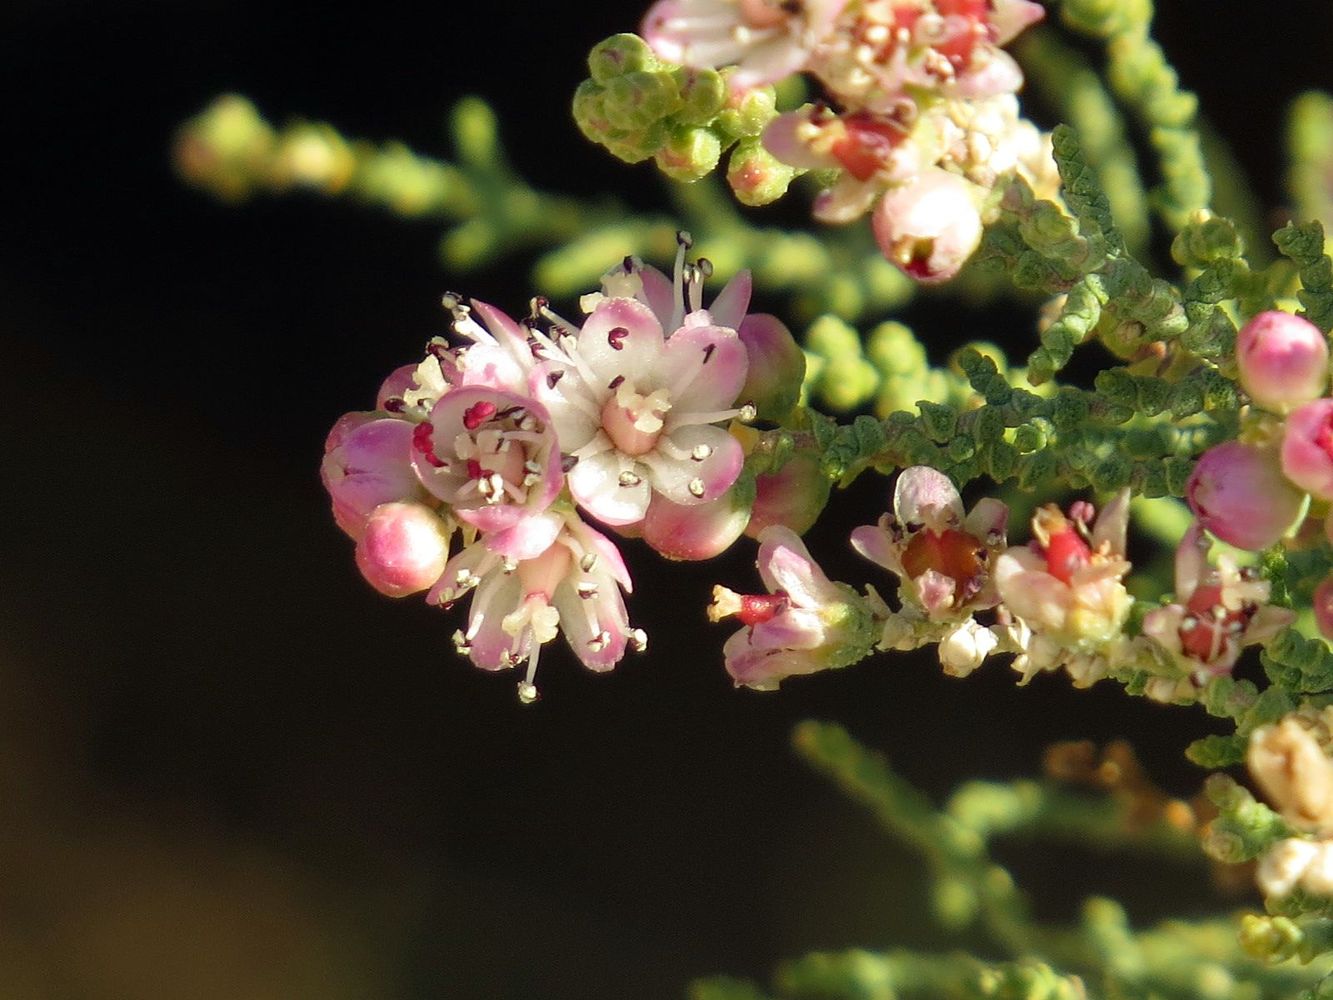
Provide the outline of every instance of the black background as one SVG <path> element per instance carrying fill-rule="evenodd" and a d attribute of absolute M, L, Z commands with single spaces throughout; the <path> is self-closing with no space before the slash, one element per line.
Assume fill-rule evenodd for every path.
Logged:
<path fill-rule="evenodd" d="M 268 116 L 328 119 L 353 136 L 403 139 L 422 152 L 448 155 L 441 121 L 451 101 L 473 92 L 495 102 L 514 162 L 540 186 L 587 196 L 610 189 L 637 208 L 664 204 L 653 169 L 621 165 L 579 138 L 565 110 L 591 43 L 635 24 L 635 6 L 540 3 L 330 5 L 10 0 L 0 19 L 4 106 L 0 233 L 0 496 L 0 979 L 6 995 L 77 997 L 677 997 L 690 976 L 718 972 L 765 976 L 779 958 L 815 948 L 930 943 L 914 865 L 788 753 L 789 726 L 806 716 L 840 720 L 937 798 L 965 778 L 1033 775 L 1047 740 L 1130 735 L 1157 777 L 1182 795 L 1198 784 L 1179 752 L 1210 725 L 1200 714 L 1133 702 L 1111 686 L 1075 693 L 1063 677 L 1041 677 L 1023 691 L 998 664 L 961 683 L 944 678 L 929 657 L 887 657 L 764 695 L 731 689 L 718 653 L 726 631 L 701 616 L 711 582 L 753 585 L 751 543 L 711 567 L 662 566 L 631 545 L 637 587 L 630 612 L 652 635 L 651 651 L 606 676 L 589 676 L 564 653 L 543 658 L 541 704 L 521 709 L 510 678 L 477 673 L 448 648 L 453 624 L 415 602 L 381 599 L 360 581 L 316 477 L 323 435 L 340 412 L 370 405 L 377 380 L 444 328 L 438 295 L 454 287 L 516 310 L 532 293 L 518 264 L 459 279 L 437 269 L 435 227 L 305 196 L 226 207 L 176 182 L 167 153 L 174 127 L 222 90 L 247 93 Z M 1292 93 L 1326 83 L 1333 22 L 1327 4 L 1163 4 L 1161 40 L 1256 182 L 1266 205 L 1281 204 L 1281 114 Z M 1086 892 L 1120 892 L 1137 920 L 1216 905 L 1198 871 L 1144 871 L 1143 864 L 1065 854 L 1012 858 L 1046 916 L 1065 917 Z M 845 554 L 845 530 L 877 515 L 886 486 L 869 480 L 837 499 L 811 544 L 834 576 L 862 583 L 875 571 Z M 915 317 L 922 335 L 946 344 L 970 318 L 927 303 Z"/>

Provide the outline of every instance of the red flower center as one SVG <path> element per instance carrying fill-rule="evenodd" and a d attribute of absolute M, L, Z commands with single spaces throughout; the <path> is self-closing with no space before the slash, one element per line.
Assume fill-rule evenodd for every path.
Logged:
<path fill-rule="evenodd" d="M 914 536 L 905 548 L 902 559 L 904 569 L 911 578 L 918 578 L 930 569 L 955 580 L 960 592 L 967 582 L 983 572 L 984 549 L 973 536 L 961 530 L 947 529 L 937 534 L 929 529 L 923 529 Z"/>

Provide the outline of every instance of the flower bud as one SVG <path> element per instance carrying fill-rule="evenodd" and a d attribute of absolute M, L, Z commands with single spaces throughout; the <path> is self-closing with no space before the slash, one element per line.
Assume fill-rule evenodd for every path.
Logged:
<path fill-rule="evenodd" d="M 775 472 L 761 474 L 756 477 L 756 497 L 745 534 L 756 539 L 764 529 L 773 525 L 784 526 L 799 535 L 805 533 L 815 522 L 827 503 L 832 483 L 824 473 L 818 458 L 810 453 L 797 453 Z"/>
<path fill-rule="evenodd" d="M 906 274 L 922 283 L 938 283 L 952 278 L 977 248 L 982 237 L 982 224 L 972 185 L 962 177 L 937 168 L 921 172 L 916 179 L 888 191 L 876 206 L 872 219 L 874 235 L 885 257 Z"/>
<path fill-rule="evenodd" d="M 673 560 L 702 560 L 715 557 L 731 546 L 745 530 L 750 517 L 750 507 L 754 497 L 754 482 L 744 474 L 726 493 L 714 500 L 689 506 L 673 503 L 660 494 L 653 495 L 640 528 L 642 538 L 661 555 Z"/>
<path fill-rule="evenodd" d="M 320 475 L 332 501 L 334 517 L 340 528 L 353 538 L 358 538 L 369 515 L 379 505 L 393 501 L 424 499 L 426 492 L 410 464 L 414 424 L 408 421 L 373 413 L 350 413 L 340 419 L 329 433 Z"/>
<path fill-rule="evenodd" d="M 1307 403 L 1288 414 L 1281 449 L 1281 468 L 1289 480 L 1303 490 L 1324 499 L 1333 499 L 1333 399 L 1326 398 Z"/>
<path fill-rule="evenodd" d="M 736 398 L 754 405 L 759 419 L 777 421 L 785 417 L 798 402 L 806 368 L 805 355 L 789 330 L 780 320 L 770 314 L 750 314 L 743 319 L 738 330 L 739 337 L 746 349 L 748 364 L 746 381 Z"/>
<path fill-rule="evenodd" d="M 1236 354 L 1240 383 L 1256 405 L 1283 414 L 1292 408 L 1319 398 L 1328 387 L 1329 351 L 1325 337 L 1319 329 L 1302 317 L 1279 311 L 1266 311 L 1252 318 L 1237 334 Z"/>
<path fill-rule="evenodd" d="M 356 563 L 366 580 L 380 592 L 392 597 L 406 596 L 429 588 L 441 577 L 448 559 L 449 531 L 439 516 L 424 504 L 412 502 L 390 502 L 376 507 L 366 522 L 355 552 Z"/>
<path fill-rule="evenodd" d="M 727 181 L 737 199 L 743 204 L 750 206 L 762 206 L 777 200 L 785 194 L 796 173 L 793 167 L 777 159 L 755 139 L 747 139 L 737 144 L 730 158 L 727 173 Z"/>
<path fill-rule="evenodd" d="M 1333 640 L 1333 574 L 1323 580 L 1314 590 L 1311 601 L 1313 614 L 1320 633 L 1327 639 Z"/>
<path fill-rule="evenodd" d="M 1228 441 L 1211 448 L 1201 456 L 1186 485 L 1186 498 L 1196 517 L 1205 529 L 1222 541 L 1246 550 L 1259 550 L 1274 544 L 1284 536 L 1304 514 L 1304 498 L 1283 476 L 1274 451 L 1237 441 Z"/>
<path fill-rule="evenodd" d="M 717 135 L 706 127 L 694 127 L 679 131 L 670 136 L 665 145 L 655 153 L 655 160 L 659 168 L 668 177 L 679 182 L 690 182 L 698 180 L 707 174 L 717 165 L 721 152 L 721 145 Z"/>

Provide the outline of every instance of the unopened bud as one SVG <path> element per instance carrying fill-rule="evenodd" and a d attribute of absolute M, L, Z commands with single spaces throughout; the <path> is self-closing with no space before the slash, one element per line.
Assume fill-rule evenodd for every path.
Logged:
<path fill-rule="evenodd" d="M 1255 552 L 1274 544 L 1304 515 L 1304 497 L 1284 477 L 1273 450 L 1237 441 L 1228 441 L 1211 448 L 1201 456 L 1186 485 L 1185 494 L 1190 507 L 1205 529 L 1224 542 Z"/>
<path fill-rule="evenodd" d="M 923 284 L 947 281 L 955 275 L 980 244 L 983 229 L 973 185 L 962 177 L 936 167 L 922 172 L 912 181 L 888 190 L 876 207 L 872 219 L 874 235 L 885 257 L 906 274 Z"/>
<path fill-rule="evenodd" d="M 410 502 L 394 502 L 380 505 L 371 514 L 358 541 L 355 556 L 357 565 L 368 582 L 382 593 L 392 597 L 401 597 L 430 588 L 441 576 L 448 559 L 449 534 L 443 521 L 427 505 Z"/>
<path fill-rule="evenodd" d="M 1303 490 L 1323 499 L 1333 499 L 1333 398 L 1322 398 L 1301 406 L 1288 415 L 1281 450 L 1281 469 L 1288 479 Z"/>
<path fill-rule="evenodd" d="M 1266 311 L 1252 318 L 1238 333 L 1236 343 L 1236 360 L 1242 386 L 1256 405 L 1281 413 L 1321 397 L 1328 387 L 1329 350 L 1323 333 L 1305 318 L 1279 311 Z"/>
<path fill-rule="evenodd" d="M 696 181 L 707 174 L 717 165 L 721 151 L 721 144 L 716 134 L 706 128 L 696 127 L 682 130 L 673 134 L 655 156 L 655 161 L 664 174 L 675 181 L 688 182 Z"/>
<path fill-rule="evenodd" d="M 727 173 L 727 181 L 737 199 L 743 204 L 751 206 L 762 206 L 777 200 L 785 194 L 797 171 L 793 167 L 779 160 L 766 150 L 757 139 L 746 139 L 737 144 L 730 158 Z"/>

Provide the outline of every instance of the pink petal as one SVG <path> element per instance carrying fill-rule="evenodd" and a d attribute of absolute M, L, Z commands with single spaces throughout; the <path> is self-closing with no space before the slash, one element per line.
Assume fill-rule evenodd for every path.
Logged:
<path fill-rule="evenodd" d="M 637 270 L 641 282 L 643 298 L 663 327 L 670 322 L 674 312 L 676 296 L 672 279 L 650 265 L 643 265 Z"/>
<path fill-rule="evenodd" d="M 981 98 L 1014 93 L 1022 87 L 1023 81 L 1022 70 L 1014 59 L 1005 52 L 997 48 L 989 48 L 987 61 L 981 66 L 958 77 L 954 91 L 956 96 L 964 98 Z"/>
<path fill-rule="evenodd" d="M 667 432 L 665 437 L 676 449 L 687 454 L 679 459 L 666 456 L 661 447 L 640 457 L 640 462 L 650 470 L 653 488 L 673 502 L 687 506 L 716 499 L 726 492 L 735 482 L 744 463 L 744 452 L 739 442 L 725 430 L 716 426 L 695 424 L 676 428 Z M 707 448 L 707 457 L 699 461 L 689 456 L 697 450 L 701 453 Z"/>
<path fill-rule="evenodd" d="M 579 597 L 572 584 L 566 583 L 556 590 L 553 603 L 560 616 L 560 626 L 570 647 L 586 668 L 599 672 L 609 671 L 623 658 L 628 640 L 628 620 L 623 600 L 614 584 L 600 587 L 596 598 L 586 599 Z M 610 639 L 604 643 L 594 641 L 603 630 Z"/>
<path fill-rule="evenodd" d="M 893 508 L 896 518 L 904 525 L 938 524 L 951 522 L 955 524 L 963 520 L 964 508 L 956 487 L 946 475 L 928 466 L 915 466 L 905 469 L 899 476 L 894 489 Z"/>
<path fill-rule="evenodd" d="M 974 537 L 986 543 L 993 537 L 997 538 L 996 544 L 1002 544 L 1006 535 L 1009 510 L 1005 503 L 997 499 L 987 497 L 978 501 L 964 521 L 964 529 Z"/>
<path fill-rule="evenodd" d="M 715 325 L 738 330 L 748 308 L 752 291 L 752 275 L 747 268 L 737 273 L 724 287 L 708 307 L 708 311 Z"/>
<path fill-rule="evenodd" d="M 890 571 L 901 575 L 901 563 L 894 546 L 885 530 L 876 525 L 866 525 L 854 528 L 850 535 L 850 542 L 854 550 L 865 558 Z"/>
<path fill-rule="evenodd" d="M 633 524 L 642 520 L 648 505 L 651 489 L 647 480 L 642 478 L 636 485 L 624 486 L 619 480 L 622 469 L 619 453 L 609 450 L 579 460 L 566 476 L 570 491 L 580 506 L 597 519 L 611 525 Z"/>
<path fill-rule="evenodd" d="M 841 596 L 812 558 L 799 537 L 793 532 L 781 526 L 772 526 L 761 533 L 757 564 L 760 575 L 768 591 L 772 593 L 781 592 L 786 593 L 794 605 L 805 608 L 818 608 L 829 599 L 837 599 Z"/>
<path fill-rule="evenodd" d="M 522 514 L 508 526 L 491 530 L 484 538 L 484 543 L 489 550 L 516 560 L 529 560 L 537 558 L 554 543 L 564 523 L 563 517 L 549 511 L 536 514 Z"/>
<path fill-rule="evenodd" d="M 1104 543 L 1109 544 L 1110 551 L 1116 554 L 1123 554 L 1126 549 L 1126 541 L 1129 516 L 1130 490 L 1126 487 L 1116 494 L 1102 509 L 1098 516 L 1092 533 L 1091 542 L 1094 549 L 1098 549 Z"/>
<path fill-rule="evenodd" d="M 668 429 L 675 418 L 694 412 L 711 412 L 731 408 L 747 377 L 748 359 L 746 348 L 734 329 L 718 326 L 701 326 L 679 329 L 668 339 L 656 373 L 651 385 L 669 388 L 672 408 L 667 417 Z"/>
<path fill-rule="evenodd" d="M 1207 553 L 1210 546 L 1205 537 L 1201 523 L 1195 520 L 1186 531 L 1177 547 L 1174 564 L 1174 576 L 1175 600 L 1181 604 L 1187 604 L 1200 582 L 1208 575 L 1210 568 L 1207 559 Z"/>
<path fill-rule="evenodd" d="M 606 384 L 616 377 L 622 375 L 636 385 L 653 384 L 655 371 L 663 354 L 664 340 L 661 325 L 648 305 L 633 299 L 604 299 L 586 320 L 578 336 L 578 350 L 594 374 Z"/>
<path fill-rule="evenodd" d="M 468 631 L 471 635 L 469 656 L 476 666 L 489 670 L 500 670 L 511 666 L 510 652 L 522 659 L 527 656 L 531 645 L 531 631 L 525 629 L 517 639 L 503 630 L 502 623 L 504 617 L 517 609 L 522 600 L 522 591 L 517 575 L 493 571 L 486 575 L 473 597 L 469 614 Z"/>
<path fill-rule="evenodd" d="M 768 123 L 762 135 L 762 144 L 766 150 L 779 160 L 792 166 L 809 170 L 837 168 L 841 165 L 832 155 L 814 152 L 808 144 L 799 137 L 799 129 L 810 122 L 811 108 L 781 114 Z"/>

